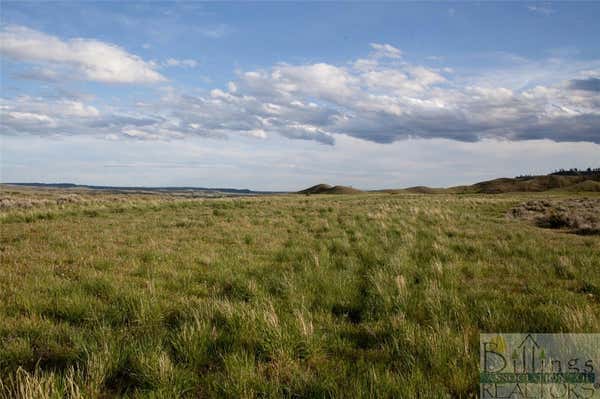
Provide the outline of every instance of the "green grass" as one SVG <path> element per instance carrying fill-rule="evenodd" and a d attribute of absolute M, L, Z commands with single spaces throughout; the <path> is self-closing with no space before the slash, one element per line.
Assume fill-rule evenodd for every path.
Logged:
<path fill-rule="evenodd" d="M 473 397 L 478 393 L 479 332 L 600 332 L 600 238 L 541 228 L 504 217 L 509 208 L 543 194 L 513 195 L 408 195 L 366 194 L 353 196 L 293 196 L 204 200 L 144 199 L 89 202 L 4 210 L 0 215 L 0 397 L 331 397 Z"/>

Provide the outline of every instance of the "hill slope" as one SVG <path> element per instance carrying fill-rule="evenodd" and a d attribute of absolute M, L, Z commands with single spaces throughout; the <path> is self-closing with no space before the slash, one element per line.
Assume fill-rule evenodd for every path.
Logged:
<path fill-rule="evenodd" d="M 547 175 L 510 178 L 500 178 L 468 185 L 458 186 L 446 188 L 434 188 L 423 186 L 418 186 L 401 189 L 392 189 L 376 190 L 376 192 L 395 194 L 407 193 L 420 194 L 440 194 L 445 193 L 468 194 L 495 194 L 517 192 L 542 192 L 550 190 L 561 190 L 573 192 L 600 192 L 600 173 L 594 171 L 585 173 L 567 175 L 556 173 Z"/>
<path fill-rule="evenodd" d="M 299 191 L 298 194 L 355 194 L 362 193 L 363 191 L 350 187 L 337 185 L 333 186 L 326 184 L 320 184 L 313 186 L 303 190 Z"/>
<path fill-rule="evenodd" d="M 596 191 L 598 182 L 600 182 L 600 175 L 588 176 L 569 176 L 548 175 L 544 176 L 539 176 L 520 178 L 501 178 L 482 182 L 469 186 L 463 186 L 455 187 L 448 189 L 454 192 L 465 193 L 478 193 L 491 194 L 515 192 L 540 192 L 555 189 L 565 189 L 579 191 Z"/>

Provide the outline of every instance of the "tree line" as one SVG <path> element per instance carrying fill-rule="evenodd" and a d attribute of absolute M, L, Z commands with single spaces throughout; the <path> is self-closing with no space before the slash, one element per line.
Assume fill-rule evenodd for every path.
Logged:
<path fill-rule="evenodd" d="M 593 168 L 589 167 L 584 169 L 573 168 L 567 169 L 562 168 L 554 170 L 550 175 L 567 176 L 600 176 L 600 168 Z M 536 177 L 536 175 L 527 174 L 516 176 L 517 179 L 524 179 Z"/>

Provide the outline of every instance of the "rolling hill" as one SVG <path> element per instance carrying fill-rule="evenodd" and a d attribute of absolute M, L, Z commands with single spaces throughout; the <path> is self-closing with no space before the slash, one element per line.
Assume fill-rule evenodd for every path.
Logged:
<path fill-rule="evenodd" d="M 495 179 L 478 183 L 468 186 L 461 186 L 449 188 L 448 191 L 459 193 L 473 193 L 494 194 L 514 192 L 541 192 L 556 189 L 563 189 L 571 191 L 597 191 L 600 184 L 600 174 L 594 175 L 579 175 L 571 176 L 551 175 L 511 178 L 503 178 Z"/>
<path fill-rule="evenodd" d="M 313 194 L 356 194 L 363 193 L 363 191 L 350 187 L 344 186 L 339 185 L 333 186 L 326 184 L 319 184 L 300 191 L 299 190 L 298 194 L 304 194 L 308 195 Z"/>
<path fill-rule="evenodd" d="M 569 174 L 556 173 L 547 175 L 507 178 L 499 178 L 470 185 L 466 185 L 443 188 L 436 188 L 424 186 L 418 186 L 400 189 L 385 189 L 369 191 L 381 193 L 396 194 L 406 193 L 414 194 L 496 194 L 518 192 L 542 192 L 552 190 L 561 190 L 575 192 L 600 192 L 600 172 Z M 333 186 L 326 184 L 319 184 L 297 192 L 301 194 L 350 194 L 363 193 L 364 191 L 345 186 Z"/>

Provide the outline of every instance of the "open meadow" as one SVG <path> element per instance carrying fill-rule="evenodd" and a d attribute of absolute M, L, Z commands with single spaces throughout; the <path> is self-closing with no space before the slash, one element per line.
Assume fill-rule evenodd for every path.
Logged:
<path fill-rule="evenodd" d="M 556 215 L 538 222 L 520 216 L 549 202 L 598 204 L 600 193 L 561 192 L 502 194 L 423 194 L 289 195 L 223 198 L 176 197 L 162 194 L 117 194 L 25 189 L 4 186 L 0 214 L 0 398 L 118 397 L 335 397 L 475 397 L 478 391 L 479 337 L 480 332 L 600 332 L 600 235 L 593 229 L 556 221 Z"/>

